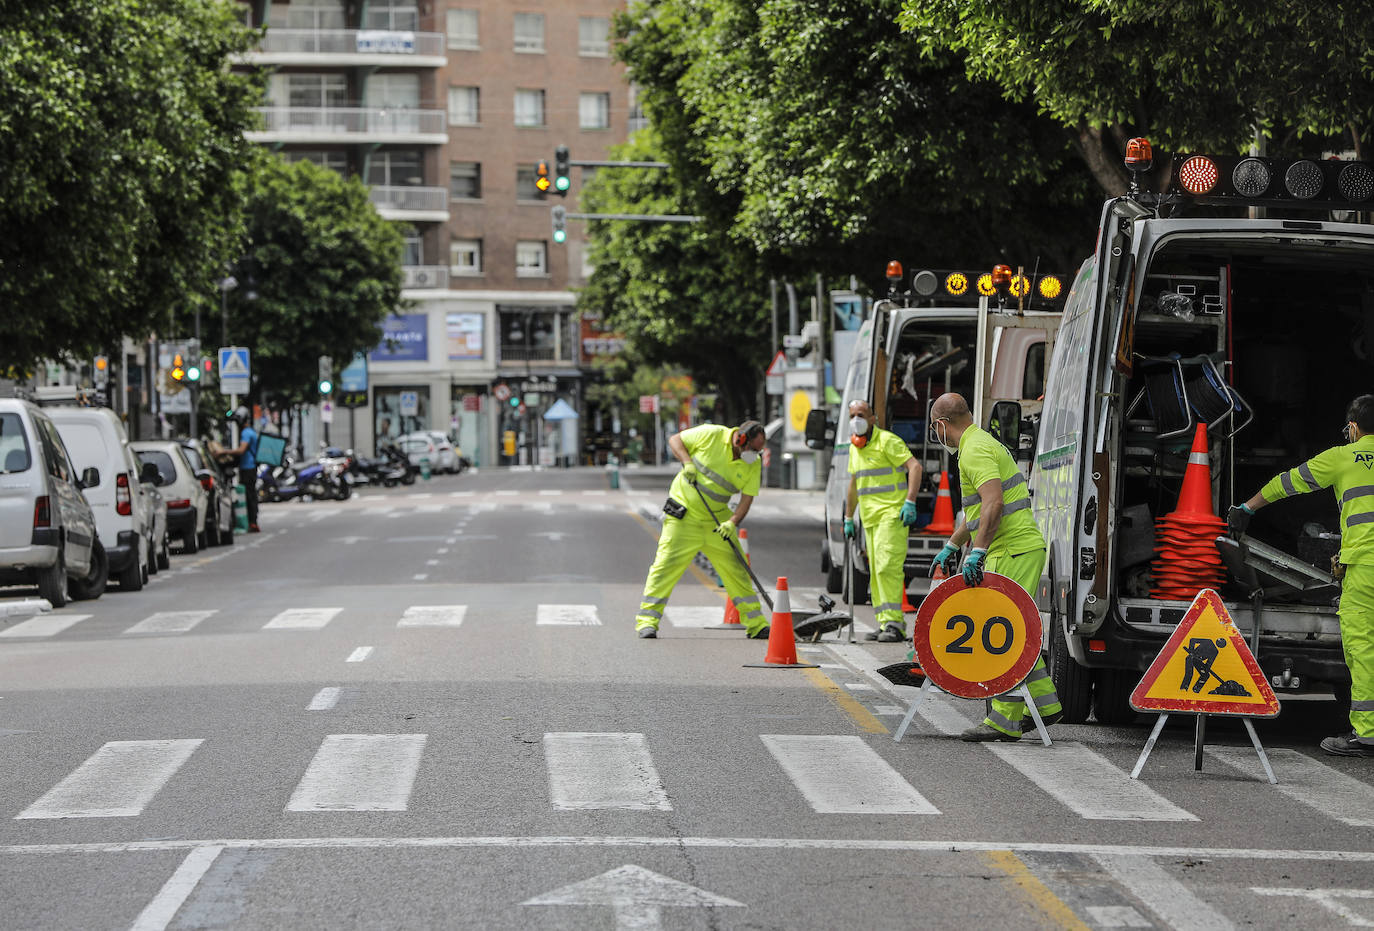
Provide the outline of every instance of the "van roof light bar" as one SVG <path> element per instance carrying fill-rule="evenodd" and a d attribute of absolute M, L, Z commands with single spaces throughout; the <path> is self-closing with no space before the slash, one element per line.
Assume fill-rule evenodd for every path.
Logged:
<path fill-rule="evenodd" d="M 1189 198 L 1198 203 L 1220 206 L 1264 206 L 1297 208 L 1323 211 L 1368 209 L 1374 198 L 1374 165 L 1368 162 L 1310 158 L 1279 160 L 1256 156 L 1181 155 L 1175 158 L 1170 187 L 1171 193 Z"/>

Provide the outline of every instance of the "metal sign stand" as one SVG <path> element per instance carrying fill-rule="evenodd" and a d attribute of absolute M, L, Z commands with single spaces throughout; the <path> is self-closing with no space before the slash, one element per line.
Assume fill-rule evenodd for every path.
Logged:
<path fill-rule="evenodd" d="M 1019 695 L 1025 703 L 1027 711 L 1035 722 L 1036 728 L 1044 746 L 1049 747 L 1053 745 L 1027 685 L 1024 682 L 1010 692 L 1003 694 Z M 927 676 L 919 694 L 911 702 L 904 718 L 894 736 L 894 742 L 900 742 L 918 710 L 918 706 L 927 698 L 929 693 L 939 690 Z"/>
<path fill-rule="evenodd" d="M 1138 778 L 1169 717 L 1170 712 L 1161 712 L 1136 764 L 1130 775 L 1133 780 Z M 1245 727 L 1270 783 L 1274 785 L 1278 782 L 1249 716 L 1241 716 L 1241 720 Z M 1207 713 L 1197 713 L 1195 729 L 1194 771 L 1201 771 L 1206 728 Z"/>

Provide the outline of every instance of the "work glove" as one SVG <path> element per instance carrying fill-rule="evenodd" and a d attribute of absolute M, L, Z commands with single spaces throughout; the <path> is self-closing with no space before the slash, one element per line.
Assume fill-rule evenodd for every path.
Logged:
<path fill-rule="evenodd" d="M 727 519 L 716 526 L 715 533 L 725 540 L 729 540 L 734 538 L 737 532 L 736 526 L 732 519 Z"/>
<path fill-rule="evenodd" d="M 681 471 L 682 477 L 689 483 L 695 485 L 697 482 L 699 473 L 695 465 L 690 462 L 682 464 Z"/>
<path fill-rule="evenodd" d="M 854 539 L 856 532 L 856 527 L 853 518 L 848 517 L 844 519 L 843 526 L 844 535 L 846 539 Z"/>
<path fill-rule="evenodd" d="M 971 586 L 978 586 L 984 581 L 984 565 L 987 555 L 987 550 L 980 548 L 974 548 L 963 562 L 962 573 L 965 584 Z"/>
<path fill-rule="evenodd" d="M 914 525 L 917 519 L 917 510 L 914 502 L 908 500 L 903 502 L 900 512 L 900 517 L 902 524 L 909 527 Z"/>
<path fill-rule="evenodd" d="M 932 576 L 937 565 L 947 576 L 953 575 L 957 567 L 960 548 L 947 540 L 933 561 L 928 574 Z"/>
<path fill-rule="evenodd" d="M 1227 519 L 1228 530 L 1230 535 L 1237 538 L 1245 534 L 1254 515 L 1254 511 L 1243 503 L 1231 507 L 1228 512 Z"/>

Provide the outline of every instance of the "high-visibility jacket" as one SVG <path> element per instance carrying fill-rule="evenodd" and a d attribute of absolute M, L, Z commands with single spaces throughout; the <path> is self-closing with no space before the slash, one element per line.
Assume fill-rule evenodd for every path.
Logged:
<path fill-rule="evenodd" d="M 704 520 L 724 521 L 731 516 L 729 501 L 736 493 L 757 497 L 761 482 L 761 459 L 749 464 L 733 456 L 732 438 L 737 431 L 728 427 L 702 423 L 679 434 L 698 472 L 697 490 L 691 489 L 681 473 L 675 477 L 670 489 L 670 496 L 687 508 L 689 515 Z M 710 512 L 703 504 L 703 497 L 709 504 Z"/>
<path fill-rule="evenodd" d="M 1325 488 L 1332 488 L 1340 510 L 1341 548 L 1340 561 L 1348 565 L 1374 565 L 1374 435 L 1366 435 L 1353 443 L 1328 449 L 1294 468 L 1277 475 L 1262 488 L 1261 493 L 1268 503 Z"/>
<path fill-rule="evenodd" d="M 991 480 L 997 479 L 1002 486 L 1003 508 L 1000 523 L 988 550 L 989 557 L 1006 555 L 1016 556 L 1044 547 L 1045 543 L 1032 515 L 1029 491 L 1025 475 L 1019 470 L 1006 447 L 977 425 L 970 425 L 961 436 L 958 449 L 958 461 L 962 500 L 967 527 L 975 536 L 981 521 L 981 500 L 977 488 Z"/>
<path fill-rule="evenodd" d="M 848 456 L 848 470 L 855 483 L 858 514 L 865 526 L 873 526 L 880 521 L 897 517 L 908 493 L 906 462 L 912 458 L 910 450 L 901 437 L 874 425 L 865 447 L 850 445 Z"/>

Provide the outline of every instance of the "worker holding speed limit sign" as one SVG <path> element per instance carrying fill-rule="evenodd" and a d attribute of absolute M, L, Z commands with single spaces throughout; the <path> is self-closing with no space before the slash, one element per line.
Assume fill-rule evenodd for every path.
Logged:
<path fill-rule="evenodd" d="M 936 685 L 941 684 L 931 666 L 940 664 L 963 680 L 965 673 L 1005 693 L 992 698 L 986 720 L 961 734 L 964 741 L 1019 741 L 1026 723 L 1033 730 L 1021 695 L 1004 694 L 1024 682 L 1045 725 L 1062 719 L 1062 709 L 1046 665 L 1039 653 L 1041 635 L 1038 612 L 1027 593 L 1038 585 L 1046 556 L 1046 544 L 1034 521 L 1027 483 L 1005 446 L 974 423 L 965 398 L 954 392 L 940 396 L 932 405 L 930 431 L 952 456 L 957 453 L 964 519 L 934 560 L 950 576 L 958 570 L 969 590 L 944 602 L 930 624 L 917 634 L 917 654 Z M 1034 626 L 1034 665 L 1012 681 L 1020 661 L 1030 666 L 1031 646 L 1027 644 L 1028 625 Z M 985 573 L 997 574 L 1016 585 L 990 584 L 987 594 L 974 594 L 985 582 Z M 970 540 L 973 545 L 959 570 L 959 553 Z M 1029 602 L 1034 622 L 1025 616 L 1024 605 Z M 1025 601 L 1020 603 L 1012 589 L 1018 587 Z M 923 639 L 931 659 L 921 652 Z M 1026 650 L 1015 650 L 1012 645 L 1027 645 Z"/>

